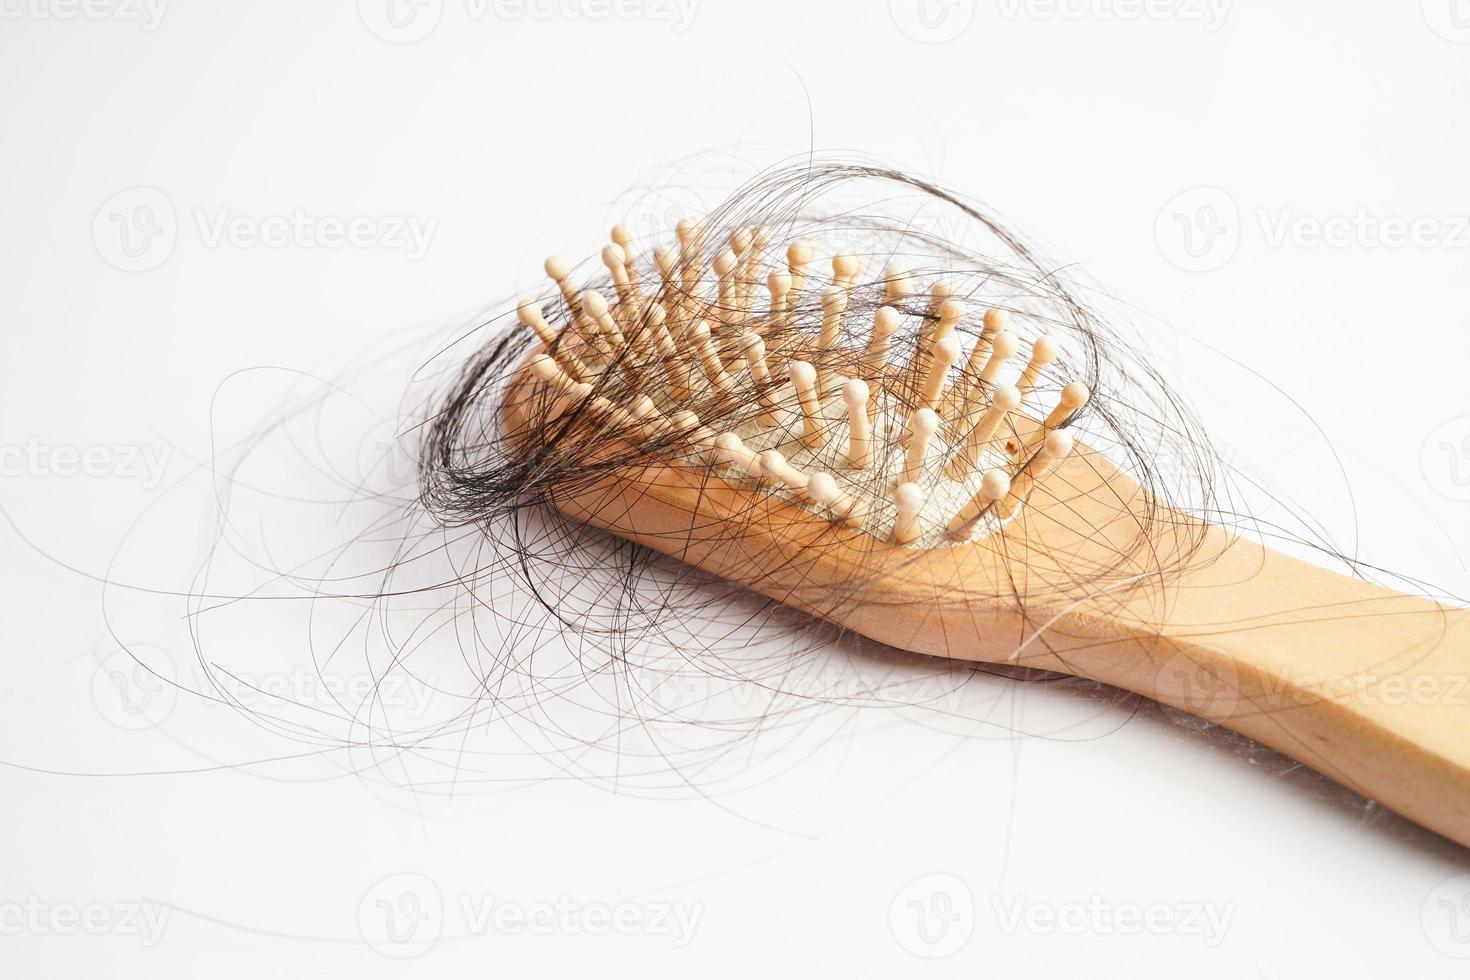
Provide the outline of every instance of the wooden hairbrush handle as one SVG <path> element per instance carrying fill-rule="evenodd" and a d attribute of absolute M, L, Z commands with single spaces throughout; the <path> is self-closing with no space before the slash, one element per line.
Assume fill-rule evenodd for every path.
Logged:
<path fill-rule="evenodd" d="M 1090 676 L 1212 720 L 1279 750 L 1336 781 L 1466 846 L 1470 841 L 1470 613 L 1340 575 L 1218 531 L 1209 563 L 1189 570 L 1168 586 L 1163 627 L 1156 628 L 1154 610 L 1139 618 L 1137 635 L 1097 646 L 1065 617 L 1047 627 L 1044 648 L 1023 650 L 1018 662 Z"/>

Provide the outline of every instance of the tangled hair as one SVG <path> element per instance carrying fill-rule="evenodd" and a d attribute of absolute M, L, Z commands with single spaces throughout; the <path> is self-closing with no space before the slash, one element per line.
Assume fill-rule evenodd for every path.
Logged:
<path fill-rule="evenodd" d="M 968 349 L 986 352 L 1001 310 L 1025 349 L 1045 336 L 1063 352 L 1033 377 L 1025 408 L 1055 403 L 1065 383 L 1081 381 L 1093 396 L 1064 426 L 1084 432 L 1087 445 L 1136 480 L 1141 490 L 1129 527 L 1103 561 L 1062 564 L 1066 575 L 1045 584 L 1057 598 L 1137 591 L 1197 556 L 1206 524 L 1182 516 L 1216 513 L 1217 457 L 1190 410 L 1155 370 L 1143 346 L 1090 308 L 1079 285 L 983 208 L 929 182 L 886 168 L 835 164 L 783 168 L 759 175 L 710 212 L 696 228 L 681 226 L 683 264 L 626 235 L 604 268 L 555 272 L 579 286 L 546 294 L 523 319 L 537 327 L 500 329 L 467 363 L 425 431 L 421 481 L 425 507 L 447 526 L 509 527 L 519 569 L 549 612 L 563 617 L 568 599 L 533 569 L 574 559 L 582 528 L 557 515 L 558 501 L 591 493 L 649 463 L 691 460 L 687 431 L 667 423 L 637 439 L 614 439 L 616 425 L 594 418 L 590 405 L 636 406 L 665 421 L 690 408 L 709 432 L 736 432 L 760 445 L 797 447 L 804 469 L 840 470 L 844 490 L 866 507 L 863 526 L 875 536 L 825 535 L 822 546 L 846 551 L 854 590 L 861 585 L 867 550 L 894 522 L 891 487 L 905 455 L 906 420 L 926 402 L 920 391 L 941 301 L 948 297 L 971 311 L 953 327 Z M 776 352 L 807 357 L 826 378 L 872 377 L 868 331 L 884 306 L 898 310 L 873 438 L 875 465 L 853 471 L 834 458 L 839 439 L 825 437 L 826 451 L 801 452 L 801 416 L 792 412 L 775 421 L 769 410 L 786 383 Z M 658 344 L 671 345 L 666 310 L 679 346 L 689 347 L 692 324 L 710 323 L 733 375 L 739 372 L 741 346 L 758 337 L 774 364 L 737 390 L 724 390 L 698 372 L 687 398 L 670 393 Z M 814 276 L 776 311 L 761 299 L 772 257 L 811 240 L 869 274 L 845 283 L 834 270 L 824 291 Z M 516 390 L 516 371 L 549 339 L 549 351 L 591 385 L 586 398 L 568 405 L 552 389 Z M 611 363 L 595 372 L 582 362 L 599 354 L 595 322 L 577 307 L 580 296 L 621 294 L 614 316 L 627 344 L 602 352 Z M 921 544 L 945 546 L 942 523 L 976 491 L 978 472 L 958 481 L 935 479 L 929 489 L 931 519 Z M 719 533 L 734 539 L 770 514 L 759 495 L 722 512 Z M 984 357 L 954 367 L 952 392 L 995 390 L 995 381 L 981 378 Z M 640 549 L 617 558 L 630 590 L 654 554 Z M 1016 417 L 1010 421 L 1009 452 L 1023 461 L 1030 451 Z M 727 241 L 736 243 L 727 257 L 725 287 L 710 270 Z M 708 527 L 680 531 L 657 550 L 678 555 L 687 543 L 679 537 Z M 696 466 L 706 482 L 728 480 L 734 470 Z M 978 521 L 983 532 L 999 524 L 992 513 Z M 535 513 L 533 538 L 518 517 Z M 826 430 L 842 429 L 842 418 L 823 418 Z M 945 445 L 955 451 L 965 433 L 957 430 Z M 963 414 L 952 394 L 948 416 Z M 829 582 L 823 611 L 834 611 Z M 1026 602 L 1045 601 L 1032 586 Z"/>
<path fill-rule="evenodd" d="M 619 250 L 565 270 L 566 285 L 477 322 L 418 371 L 416 393 L 387 425 L 409 444 L 416 473 L 347 475 L 352 465 L 318 465 L 328 485 L 308 501 L 332 528 L 365 511 L 351 544 L 253 542 L 248 528 L 282 525 L 230 517 L 231 499 L 254 491 L 249 462 L 269 440 L 249 438 L 234 469 L 215 468 L 222 516 L 214 549 L 197 580 L 187 624 L 203 678 L 189 685 L 269 732 L 302 742 L 360 777 L 413 788 L 420 797 L 544 781 L 548 759 L 561 777 L 610 783 L 623 792 L 692 792 L 709 799 L 800 765 L 810 748 L 850 725 L 856 709 L 886 709 L 965 738 L 1013 730 L 993 717 L 1013 677 L 1067 690 L 1110 729 L 1118 702 L 1139 710 L 1137 695 L 1049 672 L 904 653 L 762 596 L 751 575 L 720 577 L 678 560 L 679 534 L 648 547 L 605 532 L 568 513 L 567 500 L 599 492 L 652 465 L 678 465 L 710 493 L 745 476 L 691 444 L 686 411 L 706 430 L 741 434 L 753 449 L 789 445 L 803 423 L 797 415 L 762 420 L 798 354 L 832 377 L 867 376 L 869 331 L 883 306 L 897 308 L 867 470 L 829 465 L 841 438 L 790 459 L 840 476 L 842 489 L 868 506 L 857 530 L 823 519 L 823 546 L 847 549 L 856 595 L 869 556 L 894 522 L 892 477 L 905 460 L 903 421 L 925 400 L 919 386 L 943 288 L 966 312 L 953 327 L 966 349 L 994 340 L 982 310 L 1004 311 L 1024 353 L 1045 334 L 1061 353 L 1043 368 L 1003 440 L 964 480 L 929 479 L 928 522 L 912 554 L 954 546 L 944 527 L 989 464 L 1024 472 L 1038 450 L 1027 435 L 1074 381 L 1091 390 L 1086 406 L 1063 420 L 1096 467 L 1116 468 L 1138 484 L 1123 533 L 1111 528 L 1104 561 L 1058 565 L 1060 576 L 1004 596 L 1005 581 L 965 583 L 979 598 L 1040 603 L 1082 594 L 1122 598 L 1199 559 L 1208 524 L 1237 524 L 1223 462 L 1183 398 L 1158 373 L 1148 344 L 1102 310 L 1110 298 L 1042 254 L 979 204 L 918 178 L 882 167 L 810 162 L 760 173 L 683 230 L 700 261 L 670 251 L 672 228 L 621 237 Z M 368 687 L 304 704 L 253 689 L 255 671 L 222 666 L 226 616 L 251 614 L 242 598 L 304 598 L 313 674 L 366 676 Z M 824 288 L 835 276 L 814 263 L 775 316 L 762 285 L 788 244 L 811 241 L 866 268 L 851 281 Z M 736 387 L 725 391 L 694 370 L 687 398 L 677 397 L 663 368 L 668 343 L 689 344 L 703 321 Z M 330 399 L 317 384 L 273 426 L 297 454 L 343 444 L 324 430 Z M 582 374 L 580 397 L 529 380 L 524 367 L 542 349 Z M 722 513 L 723 533 L 735 539 L 770 514 L 742 495 Z M 616 299 L 608 313 L 626 344 L 599 348 L 590 292 Z M 769 353 L 769 377 L 744 372 L 752 335 Z M 974 360 L 953 366 L 951 392 L 981 386 Z M 432 694 L 432 708 L 403 712 L 402 685 Z M 757 496 L 781 498 L 812 521 L 812 504 L 776 486 Z M 993 533 L 1003 521 L 988 511 L 966 530 L 972 539 Z M 249 653 L 302 662 L 295 642 Z M 226 570 L 226 555 L 242 556 L 244 572 L 267 580 L 247 583 Z M 826 594 L 822 614 L 835 621 L 845 596 Z M 827 298 L 838 285 L 846 303 L 837 320 Z M 741 248 L 733 273 L 721 253 L 728 241 Z M 1084 722 L 1067 724 L 1072 738 L 1100 734 Z M 711 261 L 726 263 L 723 289 Z M 1009 520 L 1028 521 L 1029 503 Z"/>

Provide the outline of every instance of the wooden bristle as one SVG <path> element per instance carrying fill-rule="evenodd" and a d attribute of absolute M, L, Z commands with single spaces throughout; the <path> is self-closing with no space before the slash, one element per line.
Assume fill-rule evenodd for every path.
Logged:
<path fill-rule="evenodd" d="M 988 508 L 1003 498 L 1010 491 L 1010 480 L 1004 472 L 998 469 L 993 469 L 986 472 L 982 478 L 980 487 L 974 495 L 960 510 L 945 528 L 950 538 L 961 539 L 969 535 L 977 518 Z"/>
<path fill-rule="evenodd" d="M 806 475 L 788 463 L 784 455 L 777 450 L 771 449 L 760 454 L 759 459 L 760 472 L 763 477 L 782 484 L 794 490 L 800 491 L 805 490 L 808 481 Z"/>
<path fill-rule="evenodd" d="M 826 442 L 827 437 L 824 429 L 817 384 L 818 376 L 816 370 L 809 362 L 794 360 L 789 363 L 788 368 L 789 376 L 795 389 L 803 420 L 802 442 L 809 448 L 818 448 Z"/>
<path fill-rule="evenodd" d="M 1071 433 L 1065 430 L 1054 430 L 1047 434 L 1037 455 L 1018 476 L 1008 493 L 997 505 L 998 515 L 1003 519 L 1008 519 L 1014 515 L 1034 490 L 1037 483 L 1072 451 L 1074 441 Z"/>
<path fill-rule="evenodd" d="M 860 379 L 849 379 L 843 387 L 843 399 L 848 412 L 849 436 L 847 459 L 850 466 L 856 469 L 865 469 L 872 463 L 872 445 L 868 406 L 870 391 L 869 385 Z"/>
<path fill-rule="evenodd" d="M 907 482 L 898 484 L 894 492 L 894 500 L 897 512 L 891 534 L 892 540 L 898 544 L 908 544 L 920 536 L 920 517 L 925 498 L 924 490 L 916 483 Z"/>

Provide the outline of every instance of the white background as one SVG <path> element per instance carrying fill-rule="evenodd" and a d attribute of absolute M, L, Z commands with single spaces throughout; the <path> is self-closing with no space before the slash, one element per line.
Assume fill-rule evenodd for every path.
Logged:
<path fill-rule="evenodd" d="M 1470 8 L 1463 1 L 1130 3 L 1125 0 L 813 3 L 631 0 L 614 10 L 562 0 L 496 5 L 430 0 L 390 23 L 384 0 L 326 4 L 0 0 L 0 317 L 0 444 L 10 448 L 1 485 L 5 683 L 0 686 L 0 973 L 15 977 L 696 975 L 1018 976 L 1457 976 L 1470 964 L 1470 866 L 1464 851 L 1257 755 L 1160 719 L 1091 712 L 1078 739 L 1037 734 L 1074 710 L 1047 689 L 985 679 L 981 696 L 1003 706 L 1009 725 L 968 740 L 919 724 L 869 725 L 814 745 L 797 775 L 707 802 L 694 793 L 626 793 L 569 780 L 422 803 L 411 793 L 262 760 L 297 750 L 216 713 L 181 708 L 165 725 L 120 728 L 96 677 L 116 643 L 176 635 L 214 504 L 196 470 L 224 426 L 270 415 L 271 395 L 221 385 L 246 367 L 333 375 L 356 357 L 381 357 L 406 379 L 434 332 L 534 282 L 544 253 L 591 251 L 625 192 L 700 150 L 761 166 L 814 146 L 897 162 L 981 197 L 1160 324 L 1159 365 L 1190 384 L 1206 421 L 1242 470 L 1264 475 L 1366 560 L 1469 594 L 1470 404 L 1465 393 L 1469 319 Z M 380 239 L 358 247 L 211 239 L 207 225 L 225 214 L 253 221 L 298 210 L 317 216 L 411 217 L 431 230 L 421 254 Z M 529 910 L 539 902 L 698 914 L 690 937 L 654 925 L 625 936 L 563 925 L 512 934 L 475 920 L 486 899 Z M 383 937 L 381 905 L 408 892 L 427 911 L 414 946 Z M 247 620 L 223 643 L 270 645 L 277 663 L 304 659 L 285 629 L 256 636 Z M 117 219 L 166 232 L 128 255 Z M 69 470 L 63 448 L 104 447 L 93 473 Z M 1298 402 L 1264 399 L 1232 360 L 1258 372 Z M 1425 240 L 1404 245 L 1381 228 L 1418 219 Z M 132 446 L 165 457 L 157 474 L 126 461 Z M 165 916 L 157 935 L 131 919 L 140 903 Z M 141 542 L 129 529 L 149 505 L 163 500 Z M 1158 934 L 1128 925 L 1130 913 L 1159 916 Z M 1331 245 L 1311 237 L 1322 226 L 1349 230 Z"/>

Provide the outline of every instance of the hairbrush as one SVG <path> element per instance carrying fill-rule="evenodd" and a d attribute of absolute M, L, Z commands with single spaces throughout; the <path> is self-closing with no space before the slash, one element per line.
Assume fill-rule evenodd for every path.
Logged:
<path fill-rule="evenodd" d="M 771 174 L 705 217 L 637 238 L 620 224 L 595 260 L 576 268 L 558 257 L 544 264 L 554 289 L 518 305 L 517 324 L 470 366 L 432 429 L 429 495 L 444 513 L 490 484 L 887 645 L 920 654 L 1057 671 L 1113 684 L 1240 732 L 1462 844 L 1470 844 L 1470 630 L 1465 611 L 1338 573 L 1270 548 L 1166 494 L 1162 447 L 1173 445 L 1176 477 L 1204 456 L 1175 397 L 1156 383 L 1146 351 L 1132 350 L 1009 230 L 948 192 L 889 170 L 836 167 Z M 897 188 L 943 206 L 986 240 L 978 248 L 959 244 L 960 230 L 887 209 Z M 826 191 L 879 182 L 860 206 L 816 206 Z"/>

